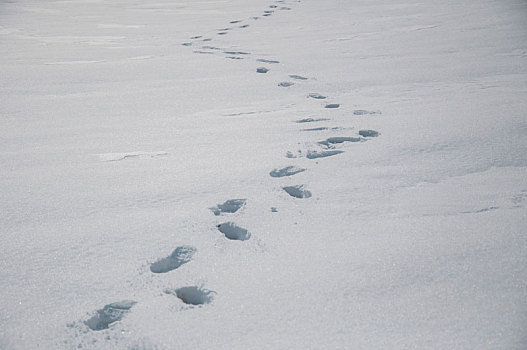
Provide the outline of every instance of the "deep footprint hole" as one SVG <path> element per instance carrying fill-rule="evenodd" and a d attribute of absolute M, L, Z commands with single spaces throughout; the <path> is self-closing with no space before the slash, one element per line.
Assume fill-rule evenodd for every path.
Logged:
<path fill-rule="evenodd" d="M 171 290 L 166 290 L 165 293 L 170 294 L 176 295 L 182 302 L 188 305 L 195 305 L 193 306 L 208 304 L 212 302 L 216 293 L 212 291 L 195 286 L 189 286 Z"/>
<path fill-rule="evenodd" d="M 180 246 L 175 249 L 170 255 L 164 258 L 160 259 L 155 262 L 151 264 L 150 268 L 151 272 L 156 273 L 166 273 L 173 270 L 178 268 L 182 265 L 191 261 L 194 254 L 196 253 L 197 249 L 191 246 Z"/>
<path fill-rule="evenodd" d="M 121 320 L 125 314 L 129 312 L 132 307 L 137 303 L 131 300 L 122 300 L 124 301 L 117 302 L 110 304 L 106 305 L 101 309 L 96 311 L 95 315 L 86 321 L 84 322 L 91 330 L 96 331 L 108 329 L 111 324 Z"/>
<path fill-rule="evenodd" d="M 239 226 L 232 222 L 227 222 L 217 225 L 218 230 L 225 235 L 225 237 L 231 240 L 235 240 L 244 241 L 250 239 L 251 235 L 251 233 L 246 229 Z"/>

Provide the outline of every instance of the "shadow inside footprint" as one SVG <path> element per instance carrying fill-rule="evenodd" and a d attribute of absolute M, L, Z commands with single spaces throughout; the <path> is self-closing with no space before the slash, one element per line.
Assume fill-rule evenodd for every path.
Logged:
<path fill-rule="evenodd" d="M 340 107 L 340 104 L 336 104 L 334 103 L 332 104 L 327 104 L 326 103 L 325 108 L 331 109 L 335 109 Z"/>
<path fill-rule="evenodd" d="M 364 137 L 376 137 L 380 134 L 376 131 L 372 130 L 360 130 L 358 134 Z"/>
<path fill-rule="evenodd" d="M 362 141 L 362 139 L 358 137 L 331 137 L 323 141 L 318 142 L 318 143 L 327 147 L 334 144 L 338 144 L 346 142 L 358 142 Z"/>
<path fill-rule="evenodd" d="M 270 70 L 264 67 L 259 67 L 256 69 L 257 73 L 262 73 L 264 74 L 268 72 Z"/>
<path fill-rule="evenodd" d="M 218 216 L 223 213 L 234 213 L 244 206 L 245 205 L 247 200 L 245 199 L 231 199 L 226 201 L 222 204 L 218 204 L 217 206 L 209 208 L 209 209 L 213 211 L 214 215 Z"/>
<path fill-rule="evenodd" d="M 332 156 L 343 153 L 345 151 L 337 150 L 330 150 L 326 151 L 319 151 L 321 152 L 315 151 L 308 151 L 306 155 L 306 158 L 311 159 L 323 158 L 327 157 Z"/>
<path fill-rule="evenodd" d="M 123 301 L 117 302 L 104 306 L 103 309 L 97 310 L 95 315 L 86 321 L 85 320 L 85 324 L 92 330 L 97 331 L 101 330 L 108 329 L 111 324 L 115 322 L 120 321 L 123 317 L 137 302 L 130 300 L 125 300 Z"/>
<path fill-rule="evenodd" d="M 275 60 L 261 59 L 257 59 L 258 62 L 268 63 L 272 64 L 276 64 L 280 63 L 279 61 Z"/>
<path fill-rule="evenodd" d="M 317 93 L 310 93 L 308 96 L 308 97 L 316 99 L 326 99 L 327 97 Z"/>
<path fill-rule="evenodd" d="M 180 246 L 175 249 L 170 255 L 155 262 L 151 264 L 150 268 L 151 272 L 156 273 L 165 273 L 176 269 L 182 265 L 191 261 L 192 257 L 196 253 L 197 249 L 191 246 Z"/>
<path fill-rule="evenodd" d="M 217 226 L 219 231 L 225 235 L 225 237 L 231 240 L 238 240 L 243 241 L 248 240 L 251 236 L 251 234 L 248 230 L 238 226 L 235 223 L 231 222 L 227 222 L 220 224 Z"/>
<path fill-rule="evenodd" d="M 280 82 L 278 85 L 278 86 L 283 87 L 289 87 L 295 84 L 292 82 Z"/>
<path fill-rule="evenodd" d="M 316 119 L 312 118 L 304 118 L 306 119 L 302 119 L 295 121 L 298 123 L 306 123 L 322 121 L 327 121 L 331 119 L 326 118 L 320 118 Z"/>
<path fill-rule="evenodd" d="M 353 113 L 355 115 L 366 115 L 381 114 L 381 112 L 380 111 L 376 111 L 360 110 L 354 110 Z"/>
<path fill-rule="evenodd" d="M 330 129 L 327 127 L 318 127 L 316 128 L 312 128 L 302 129 L 302 131 L 310 131 L 308 132 L 315 131 L 322 131 Z"/>
<path fill-rule="evenodd" d="M 208 304 L 212 302 L 214 297 L 215 292 L 198 287 L 194 286 L 189 286 L 171 290 L 165 290 L 165 294 L 172 294 L 177 296 L 180 300 L 186 304 L 191 305 L 199 305 Z"/>
<path fill-rule="evenodd" d="M 273 177 L 280 177 L 291 176 L 297 174 L 306 170 L 307 169 L 297 167 L 295 166 L 288 166 L 281 169 L 275 169 L 270 172 L 270 176 Z"/>
<path fill-rule="evenodd" d="M 309 198 L 312 196 L 311 192 L 305 189 L 303 185 L 297 185 L 293 186 L 287 186 L 282 188 L 291 196 L 297 198 Z"/>
<path fill-rule="evenodd" d="M 298 75 L 289 75 L 290 78 L 300 80 L 307 80 L 308 78 Z"/>

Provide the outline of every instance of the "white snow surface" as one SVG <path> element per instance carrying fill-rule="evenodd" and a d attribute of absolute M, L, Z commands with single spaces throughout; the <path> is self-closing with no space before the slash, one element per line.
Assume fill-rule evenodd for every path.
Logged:
<path fill-rule="evenodd" d="M 523 0 L 281 0 L 149 0 L 0 0 L 0 350 L 55 349 L 527 349 L 527 3 Z M 165 273 L 152 274 L 150 264 L 170 256 L 179 246 L 196 251 L 182 265 Z M 216 226 L 227 221 L 251 232 L 246 240 L 228 239 Z M 215 215 L 209 208 L 239 197 L 247 200 L 239 210 Z M 313 196 L 295 199 L 282 188 L 304 185 Z M 290 176 L 270 177 L 269 172 L 291 166 L 307 170 Z M 85 322 L 99 314 L 109 328 L 92 331 Z M 378 131 L 378 137 L 359 137 L 359 130 Z M 306 155 L 329 155 L 310 160 Z"/>

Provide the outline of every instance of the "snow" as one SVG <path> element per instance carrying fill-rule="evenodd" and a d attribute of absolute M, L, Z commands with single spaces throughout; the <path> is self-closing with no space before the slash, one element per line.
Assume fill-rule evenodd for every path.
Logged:
<path fill-rule="evenodd" d="M 194 0 L 141 2 L 134 0 L 17 0 L 0 2 L 0 213 L 0 350 L 39 349 L 525 349 L 527 345 L 527 118 L 527 5 L 524 0 L 484 1 L 338 0 Z"/>

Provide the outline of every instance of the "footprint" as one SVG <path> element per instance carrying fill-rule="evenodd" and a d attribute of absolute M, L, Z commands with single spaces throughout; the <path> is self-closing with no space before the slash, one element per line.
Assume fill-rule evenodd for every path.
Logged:
<path fill-rule="evenodd" d="M 205 42 L 209 42 L 213 40 L 210 38 L 206 38 L 201 41 Z"/>
<path fill-rule="evenodd" d="M 380 134 L 376 131 L 372 130 L 361 130 L 358 132 L 360 136 L 367 137 L 376 137 Z"/>
<path fill-rule="evenodd" d="M 193 44 L 189 42 L 185 42 L 185 43 L 180 44 L 183 46 L 190 46 Z"/>
<path fill-rule="evenodd" d="M 309 131 L 307 132 L 316 131 L 322 131 L 330 129 L 327 127 L 319 127 L 317 128 L 312 128 L 306 129 L 302 129 L 302 131 Z"/>
<path fill-rule="evenodd" d="M 165 290 L 165 293 L 175 295 L 184 303 L 190 305 L 199 305 L 208 304 L 213 301 L 215 292 L 198 287 L 194 286 L 189 286 L 171 290 L 171 289 Z"/>
<path fill-rule="evenodd" d="M 193 51 L 194 53 L 203 54 L 214 54 L 214 52 L 204 51 L 200 50 L 197 50 Z"/>
<path fill-rule="evenodd" d="M 203 37 L 200 35 L 198 36 L 194 36 L 189 39 L 198 39 Z"/>
<path fill-rule="evenodd" d="M 319 99 L 326 99 L 327 97 L 323 95 L 316 93 L 311 93 L 307 96 L 310 98 Z"/>
<path fill-rule="evenodd" d="M 209 209 L 213 211 L 214 215 L 218 216 L 223 213 L 234 213 L 244 206 L 245 205 L 247 200 L 245 199 L 231 199 L 226 201 L 222 204 L 218 204 L 217 206 L 209 208 Z"/>
<path fill-rule="evenodd" d="M 353 113 L 355 115 L 366 115 L 381 114 L 381 112 L 380 111 L 376 111 L 360 110 L 354 110 Z"/>
<path fill-rule="evenodd" d="M 257 73 L 262 73 L 264 74 L 268 72 L 270 70 L 264 67 L 259 67 L 256 69 Z"/>
<path fill-rule="evenodd" d="M 220 48 L 212 46 L 206 45 L 201 47 L 203 48 L 202 49 L 217 50 L 221 50 Z"/>
<path fill-rule="evenodd" d="M 280 82 L 278 85 L 278 86 L 283 87 L 289 87 L 295 84 L 291 82 Z"/>
<path fill-rule="evenodd" d="M 327 104 L 326 103 L 325 108 L 331 109 L 335 109 L 340 107 L 340 104 L 332 103 L 334 104 Z"/>
<path fill-rule="evenodd" d="M 234 21 L 230 21 L 229 23 L 234 24 L 242 22 L 242 20 L 232 20 Z"/>
<path fill-rule="evenodd" d="M 299 152 L 299 155 L 296 155 L 291 152 L 292 151 L 287 151 L 286 156 L 286 157 L 291 159 L 295 158 L 299 158 L 297 157 L 301 156 L 301 152 L 299 150 L 298 154 Z"/>
<path fill-rule="evenodd" d="M 232 29 L 233 28 L 228 27 L 227 28 L 217 29 L 217 31 L 222 32 L 228 31 Z"/>
<path fill-rule="evenodd" d="M 264 13 L 267 14 L 271 14 L 275 11 L 271 10 L 265 10 Z"/>
<path fill-rule="evenodd" d="M 229 33 L 226 32 L 218 32 L 217 35 L 225 35 Z"/>
<path fill-rule="evenodd" d="M 287 7 L 280 7 L 280 10 L 291 10 L 291 8 Z"/>
<path fill-rule="evenodd" d="M 306 119 L 297 120 L 296 123 L 309 123 L 311 122 L 326 121 L 331 119 L 325 118 L 321 118 L 317 119 L 311 118 L 304 118 Z"/>
<path fill-rule="evenodd" d="M 140 151 L 138 152 L 116 153 L 112 153 L 96 154 L 101 161 L 105 162 L 120 161 L 132 158 L 153 158 L 161 156 L 165 156 L 169 154 L 163 151 L 145 152 Z"/>
<path fill-rule="evenodd" d="M 121 320 L 125 314 L 129 312 L 132 307 L 137 303 L 131 300 L 122 300 L 124 301 L 117 302 L 104 306 L 103 309 L 97 310 L 95 315 L 86 321 L 84 322 L 91 330 L 96 331 L 107 329 L 113 323 Z"/>
<path fill-rule="evenodd" d="M 289 186 L 283 187 L 283 191 L 284 190 L 291 196 L 297 198 L 309 198 L 312 196 L 311 192 L 305 189 L 303 185 L 297 185 L 293 186 Z"/>
<path fill-rule="evenodd" d="M 224 51 L 225 54 L 236 55 L 250 55 L 250 53 L 241 51 Z"/>
<path fill-rule="evenodd" d="M 264 13 L 262 16 L 267 17 L 272 15 L 269 13 Z"/>
<path fill-rule="evenodd" d="M 258 62 L 268 63 L 272 64 L 276 64 L 280 63 L 279 61 L 275 60 L 261 59 L 257 59 Z"/>
<path fill-rule="evenodd" d="M 346 142 L 358 142 L 362 141 L 362 139 L 358 137 L 331 137 L 323 141 L 318 142 L 318 143 L 327 147 L 334 144 L 338 144 Z"/>
<path fill-rule="evenodd" d="M 339 150 L 329 150 L 325 151 L 308 151 L 306 155 L 306 156 L 308 159 L 312 159 L 323 158 L 336 155 L 339 154 L 344 153 L 343 151 Z"/>
<path fill-rule="evenodd" d="M 275 5 L 270 5 L 269 8 L 276 8 L 279 6 Z"/>
<path fill-rule="evenodd" d="M 334 127 L 330 128 L 326 127 L 317 127 L 319 128 L 314 128 L 302 129 L 302 131 L 315 131 L 332 130 L 344 130 L 344 128 L 342 127 Z"/>
<path fill-rule="evenodd" d="M 247 24 L 239 26 L 239 28 L 246 28 L 250 26 L 249 24 Z"/>
<path fill-rule="evenodd" d="M 287 167 L 280 169 L 275 169 L 270 172 L 270 176 L 273 177 L 280 177 L 291 176 L 297 174 L 306 170 L 307 169 L 297 167 L 295 166 L 287 166 Z"/>
<path fill-rule="evenodd" d="M 271 212 L 275 213 L 278 212 L 277 208 L 275 207 L 271 207 Z"/>
<path fill-rule="evenodd" d="M 308 78 L 298 75 L 289 75 L 290 78 L 300 80 L 307 80 Z"/>
<path fill-rule="evenodd" d="M 221 224 L 217 225 L 219 231 L 225 235 L 225 237 L 231 240 L 237 240 L 244 241 L 250 239 L 251 235 L 251 234 L 248 230 L 238 226 L 235 223 L 231 222 L 226 222 Z"/>
<path fill-rule="evenodd" d="M 156 273 L 165 273 L 176 269 L 182 265 L 191 261 L 192 257 L 196 253 L 197 249 L 191 246 L 180 246 L 175 249 L 170 255 L 164 258 L 160 259 L 155 262 L 151 264 L 150 268 L 151 272 Z"/>
<path fill-rule="evenodd" d="M 240 60 L 244 59 L 243 57 L 233 56 L 226 56 L 226 58 L 236 60 Z"/>

